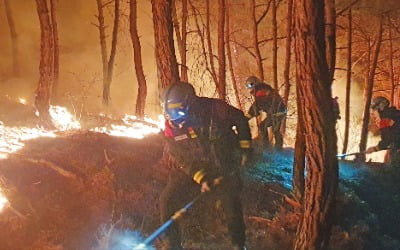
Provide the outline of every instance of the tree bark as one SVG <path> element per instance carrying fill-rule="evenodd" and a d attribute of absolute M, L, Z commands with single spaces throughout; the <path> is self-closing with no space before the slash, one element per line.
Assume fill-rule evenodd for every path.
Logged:
<path fill-rule="evenodd" d="M 37 10 L 39 18 L 40 28 L 41 32 L 40 53 L 40 60 L 39 71 L 40 75 L 39 79 L 39 83 L 35 93 L 35 106 L 39 113 L 39 118 L 41 125 L 48 129 L 53 127 L 51 119 L 49 112 L 51 92 L 51 88 L 53 83 L 54 77 L 54 42 L 51 23 L 48 9 L 46 0 L 36 0 Z"/>
<path fill-rule="evenodd" d="M 377 32 L 377 37 L 375 47 L 371 64 L 371 68 L 366 72 L 368 72 L 367 83 L 365 87 L 365 96 L 362 123 L 361 137 L 359 146 L 360 152 L 365 152 L 366 148 L 368 136 L 368 127 L 370 119 L 370 108 L 373 89 L 374 83 L 375 74 L 381 46 L 382 41 L 383 27 L 383 14 L 381 14 L 378 33 Z M 365 156 L 360 159 L 365 161 Z"/>
<path fill-rule="evenodd" d="M 217 91 L 220 99 L 225 100 L 226 98 L 226 68 L 225 45 L 225 0 L 218 0 L 218 59 L 219 65 L 218 70 L 218 74 Z"/>
<path fill-rule="evenodd" d="M 258 25 L 256 15 L 256 11 L 255 0 L 250 0 L 250 11 L 251 29 L 252 35 L 251 37 L 252 41 L 252 45 L 254 49 L 254 53 L 256 61 L 257 67 L 257 77 L 261 79 L 262 80 L 264 80 L 264 72 L 262 59 L 261 52 L 259 47 L 258 38 Z"/>
<path fill-rule="evenodd" d="M 273 85 L 274 89 L 278 91 L 278 68 L 277 55 L 278 51 L 277 36 L 277 5 L 276 0 L 272 0 L 272 10 L 271 8 L 272 14 L 272 25 L 273 45 L 273 56 L 272 60 L 273 64 L 272 66 L 273 76 Z"/>
<path fill-rule="evenodd" d="M 106 76 L 107 76 L 105 83 L 103 86 L 103 103 L 104 105 L 108 105 L 111 99 L 110 88 L 112 82 L 112 78 L 115 59 L 116 53 L 116 49 L 118 37 L 119 19 L 119 12 L 120 0 L 114 0 L 114 20 L 112 36 L 111 47 L 110 55 L 108 60 L 107 67 L 107 72 Z"/>
<path fill-rule="evenodd" d="M 226 42 L 226 46 L 228 62 L 229 69 L 231 76 L 234 93 L 237 105 L 240 110 L 244 111 L 244 109 L 243 105 L 240 100 L 238 86 L 237 87 L 237 82 L 234 70 L 233 61 L 231 50 L 230 41 L 230 16 L 229 9 L 230 9 L 228 0 L 226 0 L 226 6 L 225 10 L 226 18 L 226 34 L 225 32 L 226 38 L 225 36 Z"/>
<path fill-rule="evenodd" d="M 284 98 L 283 98 L 286 104 L 288 103 L 289 96 L 290 92 L 290 75 L 291 53 L 292 40 L 293 10 L 293 0 L 288 0 L 287 13 L 286 34 L 287 38 L 286 39 L 285 52 L 284 73 L 283 71 L 284 79 Z"/>
<path fill-rule="evenodd" d="M 57 100 L 58 95 L 59 75 L 59 46 L 58 29 L 56 17 L 56 5 L 55 0 L 50 0 L 50 9 L 51 17 L 52 31 L 54 47 L 54 80 L 52 88 L 52 97 Z"/>
<path fill-rule="evenodd" d="M 105 29 L 105 25 L 103 9 L 103 5 L 102 0 L 96 0 L 97 3 L 98 15 L 97 14 L 99 34 L 101 53 L 102 63 L 103 83 L 103 90 L 105 85 L 107 85 L 107 81 L 108 77 L 107 76 L 108 70 L 107 49 L 106 38 Z M 103 92 L 103 104 L 104 102 L 104 90 Z"/>
<path fill-rule="evenodd" d="M 296 92 L 297 114 L 296 136 L 295 141 L 295 147 L 293 169 L 293 191 L 294 195 L 298 201 L 302 201 L 304 193 L 305 181 L 304 173 L 305 167 L 305 154 L 306 150 L 305 139 L 305 135 L 304 126 L 302 122 L 302 117 L 303 117 L 301 105 L 302 105 L 302 98 L 300 93 L 297 87 Z"/>
<path fill-rule="evenodd" d="M 11 7 L 9 1 L 10 0 L 4 0 L 5 10 L 8 24 L 10 32 L 11 42 L 13 61 L 13 72 L 14 76 L 19 76 L 20 69 L 19 68 L 19 56 L 18 39 L 18 35 L 16 31 L 16 28 L 13 16 Z"/>
<path fill-rule="evenodd" d="M 313 250 L 327 248 L 334 215 L 335 198 L 338 182 L 338 164 L 336 156 L 336 144 L 335 121 L 332 115 L 333 106 L 331 102 L 325 102 L 332 98 L 331 89 L 331 79 L 329 75 L 328 64 L 326 58 L 324 8 L 324 2 L 317 0 L 297 0 L 295 4 L 295 42 L 296 64 L 296 74 L 299 84 L 297 88 L 303 100 L 301 107 L 301 122 L 304 126 L 306 151 L 307 173 L 303 206 L 303 213 L 298 228 L 295 241 L 294 249 Z"/>
<path fill-rule="evenodd" d="M 177 61 L 175 51 L 173 37 L 172 10 L 172 0 L 152 0 L 153 23 L 154 27 L 155 43 L 156 60 L 158 72 L 159 80 L 159 88 L 161 89 L 179 80 L 179 73 Z"/>
<path fill-rule="evenodd" d="M 283 73 L 284 81 L 284 90 L 283 99 L 286 105 L 287 104 L 288 104 L 289 97 L 291 84 L 290 83 L 290 76 L 291 54 L 292 39 L 293 15 L 293 0 L 288 0 L 287 10 L 286 27 L 286 35 L 285 54 L 284 69 Z M 285 135 L 287 118 L 285 117 L 283 124 L 283 135 L 284 133 Z"/>
<path fill-rule="evenodd" d="M 218 85 L 218 81 L 217 74 L 215 68 L 214 60 L 214 56 L 212 44 L 211 31 L 211 26 L 210 7 L 210 0 L 206 0 L 206 35 L 208 51 L 208 55 L 210 67 L 210 72 L 213 79 L 217 87 Z"/>
<path fill-rule="evenodd" d="M 351 87 L 352 65 L 352 14 L 352 10 L 353 9 L 349 8 L 348 19 L 348 30 L 347 51 L 347 65 L 346 84 L 346 88 L 345 109 L 345 120 L 344 137 L 342 153 L 345 154 L 347 151 L 348 143 L 349 139 L 350 117 L 350 99 Z"/>
<path fill-rule="evenodd" d="M 389 13 L 387 19 L 388 17 L 389 35 L 389 70 L 391 86 L 390 99 L 391 104 L 393 105 L 395 100 L 395 84 L 394 69 L 393 60 L 394 62 L 393 53 L 393 45 L 392 28 L 392 24 L 390 16 L 390 14 Z"/>
<path fill-rule="evenodd" d="M 144 73 L 142 59 L 141 49 L 141 45 L 138 33 L 137 26 L 137 0 L 130 0 L 130 31 L 133 48 L 134 53 L 133 57 L 136 76 L 138 84 L 138 92 L 136 102 L 135 115 L 143 120 L 144 116 L 145 105 L 147 94 L 147 85 Z"/>
<path fill-rule="evenodd" d="M 188 82 L 188 77 L 187 58 L 187 32 L 188 12 L 188 5 L 187 0 L 182 0 L 182 22 L 181 26 L 182 42 L 181 64 L 181 80 L 185 82 Z"/>
<path fill-rule="evenodd" d="M 335 67 L 336 61 L 336 17 L 335 0 L 324 0 L 325 2 L 325 26 L 326 24 L 325 31 L 325 40 L 326 46 L 327 60 L 329 72 L 329 76 L 332 82 L 334 78 Z"/>

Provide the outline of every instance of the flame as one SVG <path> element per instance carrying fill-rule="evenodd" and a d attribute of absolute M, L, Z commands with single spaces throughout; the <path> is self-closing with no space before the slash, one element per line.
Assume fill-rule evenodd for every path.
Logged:
<path fill-rule="evenodd" d="M 147 135 L 157 133 L 159 133 L 162 128 L 163 121 L 160 116 L 158 121 L 149 118 L 145 118 L 143 122 L 139 120 L 136 116 L 129 115 L 125 115 L 122 120 L 124 124 L 120 125 L 111 124 L 110 127 L 97 127 L 91 130 L 91 131 L 108 134 L 114 136 L 119 136 L 132 138 L 139 139 L 143 139 Z"/>
<path fill-rule="evenodd" d="M 65 107 L 57 106 L 50 106 L 50 110 L 49 111 L 54 124 L 59 131 L 63 131 L 75 129 L 79 129 L 81 128 L 80 124 Z"/>
<path fill-rule="evenodd" d="M 8 154 L 13 153 L 21 149 L 24 145 L 23 141 L 34 139 L 40 137 L 55 137 L 54 132 L 50 131 L 46 131 L 42 129 L 37 128 L 19 127 L 7 127 L 0 120 L 0 159 L 4 159 L 7 158 Z"/>
<path fill-rule="evenodd" d="M 7 204 L 8 202 L 7 198 L 5 197 L 3 193 L 1 187 L 0 190 L 0 212 L 2 211 Z"/>

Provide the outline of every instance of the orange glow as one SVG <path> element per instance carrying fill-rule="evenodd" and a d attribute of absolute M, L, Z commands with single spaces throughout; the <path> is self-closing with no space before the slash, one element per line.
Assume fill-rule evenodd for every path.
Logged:
<path fill-rule="evenodd" d="M 144 122 L 140 122 L 135 116 L 130 115 L 126 115 L 122 120 L 124 124 L 122 125 L 117 125 L 111 124 L 110 127 L 97 127 L 91 130 L 91 131 L 108 134 L 114 136 L 119 136 L 132 138 L 139 139 L 143 139 L 147 135 L 157 133 L 159 133 L 161 128 L 162 128 L 164 123 L 160 115 L 158 121 L 153 120 L 149 118 L 144 118 Z"/>

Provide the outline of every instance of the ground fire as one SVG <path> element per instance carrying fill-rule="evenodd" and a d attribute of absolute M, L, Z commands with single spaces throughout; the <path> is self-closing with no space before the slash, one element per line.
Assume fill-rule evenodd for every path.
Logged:
<path fill-rule="evenodd" d="M 163 250 L 261 250 L 284 249 L 309 250 L 385 250 L 400 249 L 400 180 L 400 2 L 396 0 L 233 0 L 101 0 L 91 1 L 69 0 L 2 0 L 0 4 L 0 195 L 0 249 L 59 250 L 63 249 L 96 250 L 156 249 Z"/>

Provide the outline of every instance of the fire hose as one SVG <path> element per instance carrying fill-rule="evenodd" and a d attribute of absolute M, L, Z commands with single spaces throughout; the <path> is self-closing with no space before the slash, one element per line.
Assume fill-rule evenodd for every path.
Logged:
<path fill-rule="evenodd" d="M 145 249 L 156 239 L 173 224 L 176 220 L 180 218 L 197 202 L 208 193 L 211 191 L 207 191 L 208 192 L 202 192 L 189 202 L 183 207 L 174 213 L 169 220 L 168 220 L 164 223 L 156 230 L 141 243 L 132 249 L 135 249 L 133 250 Z M 218 181 L 211 186 L 215 187 L 221 184 L 221 181 L 227 177 L 232 175 L 236 173 L 238 171 L 233 171 L 224 177 L 224 176 L 214 179 L 214 181 Z"/>
<path fill-rule="evenodd" d="M 357 156 L 362 155 L 367 153 L 365 152 L 356 152 L 354 153 L 350 153 L 338 154 L 336 155 L 337 157 L 342 159 L 348 156 Z"/>

